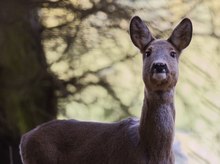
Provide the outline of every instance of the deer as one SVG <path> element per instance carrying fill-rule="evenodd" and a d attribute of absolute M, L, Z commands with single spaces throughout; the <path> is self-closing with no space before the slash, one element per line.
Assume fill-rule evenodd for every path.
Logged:
<path fill-rule="evenodd" d="M 174 164 L 175 160 L 173 150 L 173 144 L 175 129 L 175 110 L 174 101 L 175 87 L 178 80 L 179 70 L 178 65 L 181 52 L 190 44 L 192 36 L 192 24 L 190 18 L 184 18 L 175 28 L 168 39 L 157 39 L 153 37 L 148 27 L 138 16 L 134 16 L 130 22 L 130 36 L 133 43 L 140 51 L 143 60 L 142 75 L 144 86 L 144 98 L 140 120 L 132 117 L 116 122 L 110 123 L 92 122 L 73 120 L 53 120 L 38 126 L 22 136 L 20 146 L 20 153 L 24 164 Z"/>

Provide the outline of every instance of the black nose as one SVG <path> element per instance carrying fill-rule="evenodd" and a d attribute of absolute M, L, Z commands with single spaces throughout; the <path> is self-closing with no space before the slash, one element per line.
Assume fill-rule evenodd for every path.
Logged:
<path fill-rule="evenodd" d="M 155 63 L 152 65 L 152 69 L 151 69 L 153 73 L 168 73 L 168 69 L 166 64 L 164 63 Z"/>

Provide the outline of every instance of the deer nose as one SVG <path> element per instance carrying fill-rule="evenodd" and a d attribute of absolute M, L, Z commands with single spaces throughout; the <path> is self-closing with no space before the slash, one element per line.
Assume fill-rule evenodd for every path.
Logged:
<path fill-rule="evenodd" d="M 152 68 L 153 69 L 151 69 L 153 73 L 168 73 L 168 69 L 167 64 L 158 62 L 159 63 L 153 63 Z"/>

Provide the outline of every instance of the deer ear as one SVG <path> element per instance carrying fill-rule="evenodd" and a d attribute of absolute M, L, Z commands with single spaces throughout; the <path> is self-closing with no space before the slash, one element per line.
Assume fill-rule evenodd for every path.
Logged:
<path fill-rule="evenodd" d="M 130 36 L 133 43 L 133 44 L 141 50 L 143 50 L 143 48 L 147 45 L 154 39 L 151 34 L 148 28 L 138 16 L 136 16 L 132 18 L 130 24 Z"/>
<path fill-rule="evenodd" d="M 193 30 L 191 21 L 189 20 L 191 19 L 186 18 L 182 20 L 179 24 L 174 30 L 168 40 L 170 42 L 180 51 L 187 47 L 189 44 L 191 40 L 192 36 L 192 30 Z"/>

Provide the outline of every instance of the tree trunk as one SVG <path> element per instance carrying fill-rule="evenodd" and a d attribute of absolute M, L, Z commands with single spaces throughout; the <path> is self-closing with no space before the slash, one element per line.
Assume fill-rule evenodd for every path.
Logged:
<path fill-rule="evenodd" d="M 17 164 L 21 163 L 20 159 L 18 146 L 19 144 L 21 135 L 25 132 L 31 129 L 37 125 L 44 122 L 55 118 L 57 114 L 57 100 L 54 92 L 55 88 L 53 84 L 52 76 L 48 71 L 44 52 L 41 43 L 41 33 L 40 29 L 41 27 L 38 19 L 36 6 L 32 5 L 30 0 L 1 0 L 0 11 L 0 87 L 0 155 L 0 159 L 1 163 L 8 164 L 10 163 Z"/>

